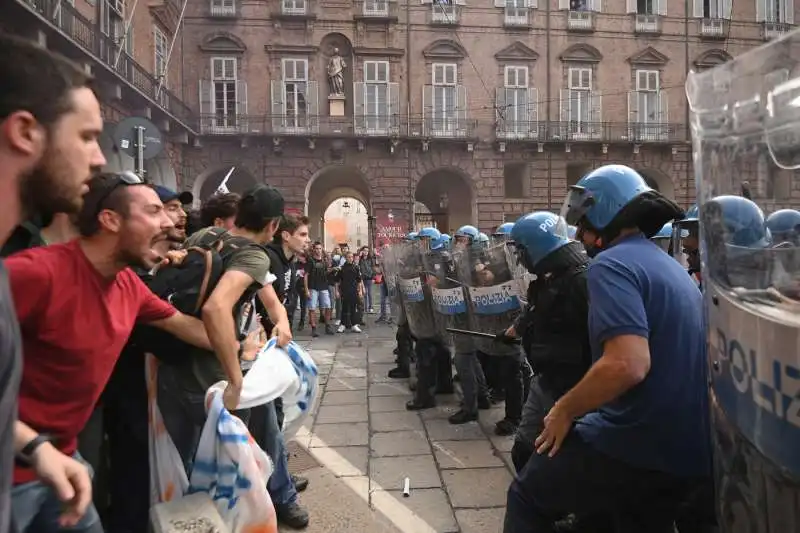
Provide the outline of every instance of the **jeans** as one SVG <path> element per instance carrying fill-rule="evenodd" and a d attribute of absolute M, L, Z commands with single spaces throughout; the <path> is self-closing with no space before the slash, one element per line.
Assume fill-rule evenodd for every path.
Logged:
<path fill-rule="evenodd" d="M 176 373 L 189 372 L 186 368 L 161 364 L 158 370 L 157 398 L 158 406 L 161 412 L 165 427 L 173 442 L 183 462 L 187 475 L 191 477 L 192 465 L 203 427 L 207 418 L 204 405 L 205 401 L 205 393 L 185 390 L 180 384 L 176 377 Z M 232 412 L 247 425 L 250 416 L 250 409 Z"/>
<path fill-rule="evenodd" d="M 380 317 L 386 318 L 391 316 L 391 308 L 389 302 L 389 297 L 388 288 L 385 282 L 380 284 Z"/>
<path fill-rule="evenodd" d="M 276 505 L 284 505 L 294 503 L 297 498 L 297 493 L 288 468 L 288 460 L 283 435 L 279 425 L 275 404 L 271 402 L 262 406 L 255 407 L 251 409 L 249 428 L 253 437 L 258 444 L 267 454 L 273 463 L 274 470 L 267 483 L 267 488 L 271 498 Z"/>
<path fill-rule="evenodd" d="M 33 481 L 12 487 L 12 529 L 18 533 L 58 533 L 62 532 L 103 533 L 104 530 L 97 511 L 94 505 L 90 504 L 86 512 L 77 525 L 71 528 L 61 528 L 57 522 L 62 510 L 62 504 L 56 494 L 51 488 L 39 481 Z M 73 456 L 79 460 L 83 460 L 77 453 Z"/>
<path fill-rule="evenodd" d="M 373 280 L 371 279 L 365 280 L 363 282 L 365 290 L 364 293 L 364 302 L 365 312 L 373 309 L 373 299 L 372 294 Z"/>
<path fill-rule="evenodd" d="M 504 533 L 551 533 L 555 531 L 553 523 L 568 513 L 574 513 L 580 516 L 609 513 L 613 516 L 618 533 L 671 533 L 679 505 L 700 480 L 676 477 L 666 473 L 636 468 L 597 451 L 573 430 L 567 437 L 556 455 L 552 458 L 534 453 L 508 489 Z"/>
<path fill-rule="evenodd" d="M 335 314 L 335 319 L 341 321 L 342 317 L 341 295 L 335 298 L 336 292 L 334 285 L 329 287 L 329 292 L 331 296 L 332 302 L 331 301 Z"/>

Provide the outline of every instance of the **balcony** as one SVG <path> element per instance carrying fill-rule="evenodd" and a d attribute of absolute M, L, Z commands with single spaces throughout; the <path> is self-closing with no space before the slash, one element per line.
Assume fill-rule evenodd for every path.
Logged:
<path fill-rule="evenodd" d="M 460 24 L 460 21 L 462 6 L 450 3 L 448 4 L 435 2 L 431 4 L 431 9 L 429 17 L 429 24 L 440 26 L 456 26 Z"/>
<path fill-rule="evenodd" d="M 314 5 L 311 0 L 278 0 L 279 4 L 279 12 L 272 12 L 272 18 L 280 20 L 311 20 L 316 18 L 314 11 Z"/>
<path fill-rule="evenodd" d="M 78 61 L 91 60 L 99 66 L 93 71 L 100 80 L 109 75 L 116 81 L 120 81 L 143 99 L 142 106 L 152 106 L 163 111 L 167 116 L 177 122 L 190 133 L 194 133 L 198 126 L 196 114 L 170 91 L 162 87 L 159 92 L 159 81 L 149 72 L 126 53 L 119 54 L 119 46 L 109 37 L 99 32 L 95 23 L 85 17 L 67 2 L 56 0 L 15 0 L 10 3 L 15 4 L 39 19 L 40 26 L 47 34 L 50 47 Z M 12 13 L 9 17 L 23 22 L 21 13 Z M 66 49 L 61 43 L 71 48 Z"/>
<path fill-rule="evenodd" d="M 567 29 L 572 31 L 585 32 L 590 32 L 594 31 L 594 25 L 595 21 L 594 12 L 590 11 L 567 11 Z"/>
<path fill-rule="evenodd" d="M 448 116 L 446 113 L 439 117 L 424 117 L 411 119 L 409 123 L 409 137 L 420 137 L 426 139 L 448 139 L 455 140 L 459 139 L 470 140 L 474 139 L 478 121 L 458 116 L 460 114 L 454 112 Z"/>
<path fill-rule="evenodd" d="M 370 136 L 399 136 L 400 124 L 400 97 L 399 84 L 395 82 L 387 83 L 376 83 L 354 82 L 353 87 L 354 129 L 355 135 Z"/>
<path fill-rule="evenodd" d="M 638 34 L 661 34 L 661 16 L 654 14 L 635 14 L 634 31 Z"/>
<path fill-rule="evenodd" d="M 527 28 L 531 26 L 530 13 L 530 8 L 526 7 L 505 6 L 504 11 L 504 26 L 508 28 Z"/>
<path fill-rule="evenodd" d="M 674 144 L 688 142 L 685 125 L 674 123 L 653 123 L 633 124 L 629 122 L 598 122 L 562 121 L 549 123 L 541 126 L 540 142 L 562 143 L 567 142 L 595 142 L 607 144 Z"/>
<path fill-rule="evenodd" d="M 502 87 L 496 89 L 496 100 L 495 104 L 497 112 L 496 138 L 506 140 L 526 140 L 537 139 L 539 135 L 538 106 L 538 90 L 531 88 L 508 88 Z"/>
<path fill-rule="evenodd" d="M 780 22 L 765 22 L 762 23 L 762 39 L 766 41 L 779 38 L 789 33 L 792 29 L 793 25 L 791 24 Z"/>
<path fill-rule="evenodd" d="M 263 121 L 249 115 L 241 115 L 220 113 L 218 114 L 200 114 L 200 133 L 204 135 L 235 135 L 258 134 L 263 132 Z"/>
<path fill-rule="evenodd" d="M 664 142 L 669 136 L 669 132 L 665 127 L 668 123 L 668 116 L 667 93 L 663 91 L 631 91 L 628 96 L 628 111 L 629 125 L 628 139 L 633 142 Z"/>
<path fill-rule="evenodd" d="M 725 39 L 727 35 L 729 22 L 727 20 L 720 18 L 704 18 L 700 20 L 700 35 L 705 38 L 712 39 Z"/>
<path fill-rule="evenodd" d="M 398 21 L 397 2 L 393 0 L 356 0 L 355 3 L 356 12 L 353 16 L 354 20 L 365 22 L 395 23 Z"/>
<path fill-rule="evenodd" d="M 575 89 L 562 89 L 561 94 L 560 104 L 561 112 L 561 118 L 560 129 L 556 132 L 551 132 L 563 141 L 590 140 L 598 140 L 602 138 L 603 131 L 596 127 L 601 124 L 602 108 L 602 96 L 594 91 Z"/>
<path fill-rule="evenodd" d="M 209 15 L 214 18 L 233 18 L 237 16 L 237 12 L 235 2 L 235 0 L 211 0 Z"/>

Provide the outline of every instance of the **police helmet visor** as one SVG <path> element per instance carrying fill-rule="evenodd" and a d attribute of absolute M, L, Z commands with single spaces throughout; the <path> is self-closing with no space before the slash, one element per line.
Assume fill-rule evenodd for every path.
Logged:
<path fill-rule="evenodd" d="M 575 186 L 571 186 L 565 198 L 561 208 L 560 215 L 565 222 L 565 226 L 570 225 L 578 226 L 579 224 L 593 206 L 595 202 L 591 192 L 583 187 Z"/>
<path fill-rule="evenodd" d="M 665 252 L 670 252 L 671 237 L 657 237 L 650 240 Z"/>

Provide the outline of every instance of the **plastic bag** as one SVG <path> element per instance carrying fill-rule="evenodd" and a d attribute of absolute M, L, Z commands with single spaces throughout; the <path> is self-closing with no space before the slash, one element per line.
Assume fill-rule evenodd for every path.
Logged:
<path fill-rule="evenodd" d="M 275 511 L 266 486 L 273 469 L 270 459 L 251 437 L 245 424 L 238 418 L 230 414 L 223 406 L 222 391 L 212 388 L 206 396 L 207 419 L 201 435 L 191 475 L 190 493 L 201 492 L 208 493 L 215 503 L 220 514 L 232 533 L 240 533 L 256 531 L 260 533 L 277 533 L 277 520 Z"/>
<path fill-rule="evenodd" d="M 153 505 L 182 497 L 188 491 L 189 483 L 181 458 L 166 429 L 156 400 L 157 396 L 157 380 L 159 361 L 153 354 L 146 354 L 146 380 L 148 396 L 149 458 L 151 501 Z"/>

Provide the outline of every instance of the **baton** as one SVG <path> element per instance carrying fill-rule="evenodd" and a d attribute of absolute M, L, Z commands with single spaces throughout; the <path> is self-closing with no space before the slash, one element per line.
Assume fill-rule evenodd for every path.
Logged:
<path fill-rule="evenodd" d="M 474 331 L 455 328 L 446 328 L 446 331 L 450 333 L 475 337 L 494 340 L 495 341 L 507 344 L 517 345 L 521 344 L 520 339 L 499 334 L 494 334 Z"/>

